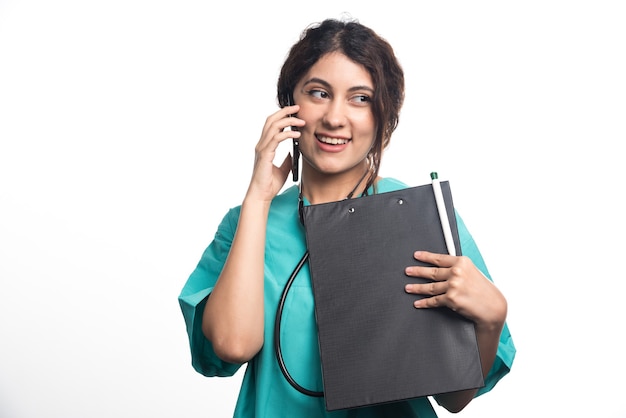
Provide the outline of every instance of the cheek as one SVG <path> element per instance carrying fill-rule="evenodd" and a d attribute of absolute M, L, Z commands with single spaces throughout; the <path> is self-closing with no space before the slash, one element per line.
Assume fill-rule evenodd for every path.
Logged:
<path fill-rule="evenodd" d="M 309 125 L 313 123 L 316 119 L 320 117 L 320 115 L 316 114 L 320 112 L 317 110 L 313 106 L 309 106 L 305 103 L 300 105 L 300 109 L 296 115 L 298 118 L 303 120 Z"/>
<path fill-rule="evenodd" d="M 356 126 L 358 130 L 359 134 L 374 137 L 376 130 L 376 126 L 373 115 L 369 114 L 363 115 L 361 117 L 354 120 L 354 126 Z"/>

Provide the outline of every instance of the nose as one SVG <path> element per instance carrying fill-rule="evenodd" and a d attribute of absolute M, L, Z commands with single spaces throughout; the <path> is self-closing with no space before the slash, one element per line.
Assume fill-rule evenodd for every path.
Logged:
<path fill-rule="evenodd" d="M 323 120 L 324 124 L 329 127 L 334 128 L 340 127 L 344 126 L 347 122 L 346 110 L 346 104 L 341 100 L 334 99 L 329 102 L 324 115 Z"/>

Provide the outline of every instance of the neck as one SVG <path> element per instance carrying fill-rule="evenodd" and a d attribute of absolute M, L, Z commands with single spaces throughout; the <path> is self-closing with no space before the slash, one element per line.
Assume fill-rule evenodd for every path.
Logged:
<path fill-rule="evenodd" d="M 362 171 L 351 173 L 347 173 L 344 175 L 320 176 L 304 176 L 301 185 L 301 194 L 306 197 L 311 204 L 318 204 L 342 200 L 349 198 L 361 196 L 365 191 L 368 177 L 370 173 L 369 169 L 364 167 Z"/>

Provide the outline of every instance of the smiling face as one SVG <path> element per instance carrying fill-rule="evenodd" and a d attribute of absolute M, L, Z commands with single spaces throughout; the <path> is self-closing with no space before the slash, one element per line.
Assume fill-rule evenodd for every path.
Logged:
<path fill-rule="evenodd" d="M 294 89 L 294 102 L 300 106 L 297 117 L 305 121 L 306 125 L 301 128 L 300 148 L 303 159 L 303 176 L 316 176 L 341 175 L 347 178 L 361 178 L 368 166 L 366 158 L 373 144 L 376 133 L 376 124 L 372 109 L 372 98 L 374 94 L 374 86 L 371 76 L 365 68 L 338 52 L 333 52 L 321 57 L 300 80 Z"/>

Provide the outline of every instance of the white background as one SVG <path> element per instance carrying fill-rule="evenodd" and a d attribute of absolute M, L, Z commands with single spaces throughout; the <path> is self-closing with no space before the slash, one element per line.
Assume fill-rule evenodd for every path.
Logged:
<path fill-rule="evenodd" d="M 626 137 L 626 11 L 621 1 L 527 1 L 375 2 L 238 2 L 118 0 L 100 1 L 0 0 L 0 417 L 5 418 L 231 417 L 241 377 L 206 379 L 193 371 L 177 296 L 227 209 L 240 203 L 250 175 L 254 147 L 266 117 L 276 109 L 275 92 L 278 70 L 289 48 L 307 24 L 347 12 L 391 41 L 406 72 L 407 96 L 400 123 L 382 166 L 382 173 L 415 185 L 428 182 L 433 169 L 452 184 L 456 205 L 478 243 L 496 281 L 509 300 L 509 323 L 518 351 L 513 370 L 491 393 L 474 401 L 458 417 L 545 417 L 568 416 L 625 417 L 623 344 L 624 260 L 623 144 Z"/>

